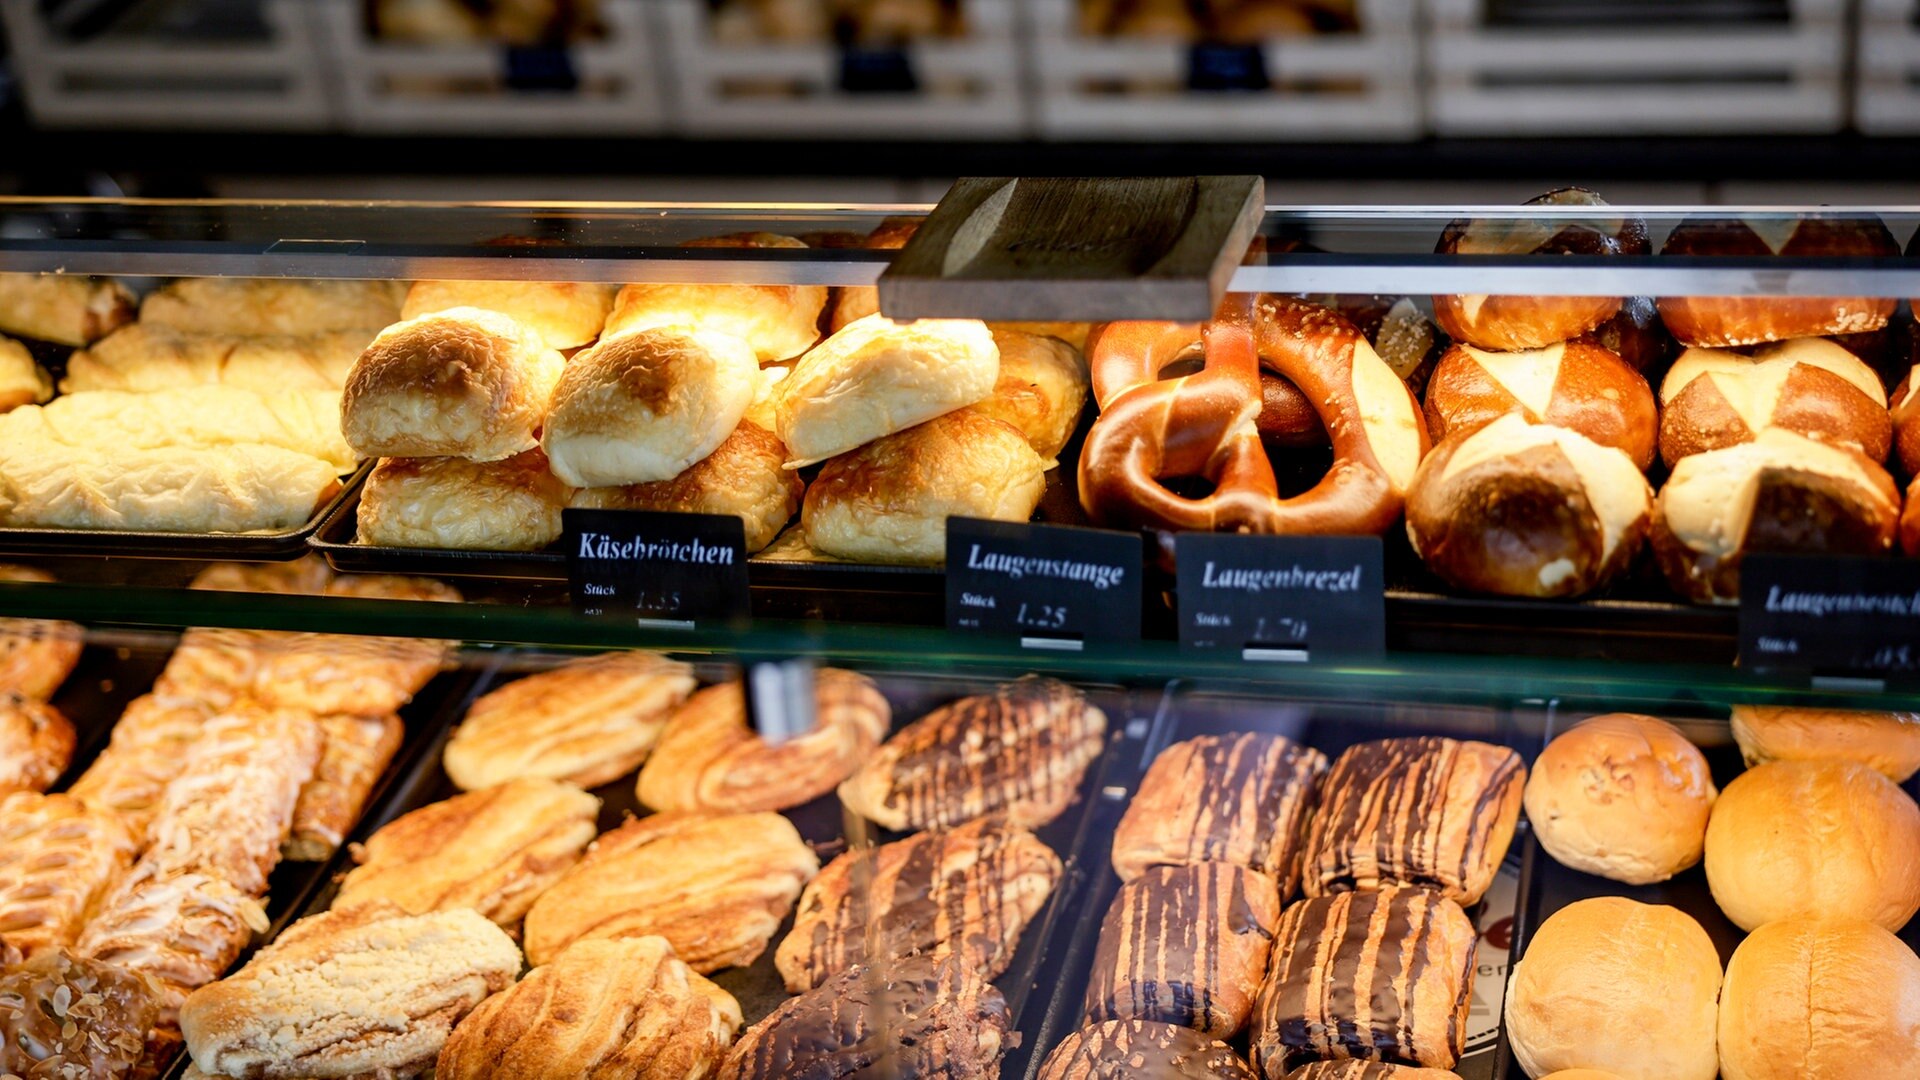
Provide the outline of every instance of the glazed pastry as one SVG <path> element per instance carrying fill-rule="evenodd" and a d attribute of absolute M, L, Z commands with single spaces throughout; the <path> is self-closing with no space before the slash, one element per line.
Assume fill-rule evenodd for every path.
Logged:
<path fill-rule="evenodd" d="M 116 816 L 92 808 L 70 795 L 17 792 L 0 799 L 0 937 L 29 958 L 42 951 L 74 944 L 94 903 L 127 871 L 137 850 L 136 838 Z"/>
<path fill-rule="evenodd" d="M 742 421 L 714 452 L 671 479 L 654 483 L 582 489 L 574 494 L 568 506 L 585 509 L 630 509 L 740 516 L 743 522 L 745 552 L 755 554 L 770 545 L 800 508 L 805 486 L 796 471 L 784 469 L 787 449 L 767 427 L 750 419 Z"/>
<path fill-rule="evenodd" d="M 574 491 L 550 471 L 545 454 L 537 447 L 498 461 L 477 462 L 458 457 L 384 458 L 376 465 L 363 485 L 356 517 L 356 543 L 370 546 L 493 551 L 536 551 L 555 543 L 563 533 L 562 512 Z"/>
<path fill-rule="evenodd" d="M 1339 757 L 1322 786 L 1321 804 L 1309 829 L 1302 884 L 1309 898 L 1355 890 L 1370 891 L 1395 885 L 1418 885 L 1431 888 L 1463 905 L 1476 904 L 1493 881 L 1517 825 L 1526 771 L 1519 755 L 1509 748 L 1437 736 L 1378 740 L 1353 746 Z"/>
<path fill-rule="evenodd" d="M 1231 1038 L 1246 1026 L 1265 973 L 1275 928 L 1281 916 L 1281 899 L 1272 879 L 1245 868 L 1224 863 L 1155 868 L 1123 886 L 1108 909 L 1102 925 L 1086 998 L 1085 1023 L 1131 1019 L 1177 1024 L 1216 1038 Z"/>
<path fill-rule="evenodd" d="M 669 713 L 693 691 L 696 682 L 688 666 L 648 652 L 632 651 L 589 656 L 510 682 L 475 701 L 443 750 L 443 767 L 457 786 L 469 791 L 521 778 L 545 778 L 591 789 L 628 774 L 645 759 L 668 720 Z"/>
<path fill-rule="evenodd" d="M 341 391 L 356 360 L 386 323 L 302 336 L 266 336 L 188 333 L 155 324 L 132 324 L 71 355 L 59 390 L 67 394 L 103 390 L 151 392 L 196 385 L 218 385 L 267 393 L 307 390 Z"/>
<path fill-rule="evenodd" d="M 599 799 L 570 785 L 545 780 L 525 779 L 461 795 L 411 811 L 382 827 L 352 853 L 358 865 L 343 878 L 333 907 L 342 908 L 387 900 L 412 913 L 471 907 L 504 926 L 518 924 L 536 898 L 571 868 L 594 835 Z"/>
<path fill-rule="evenodd" d="M 428 639 L 373 637 L 292 632 L 196 628 L 185 633 L 154 689 L 163 694 L 195 698 L 220 706 L 242 699 L 313 714 L 381 715 L 401 709 L 447 663 L 453 643 Z M 340 579 L 329 587 L 329 595 L 356 595 L 349 586 L 363 579 Z M 452 593 L 431 599 L 458 598 Z"/>
<path fill-rule="evenodd" d="M 50 698 L 77 664 L 83 647 L 84 633 L 77 624 L 47 620 L 0 619 L 0 694 L 15 694 L 40 701 Z M 0 564 L 0 582 L 49 583 L 54 580 L 50 575 L 28 567 Z"/>
<path fill-rule="evenodd" d="M 710 1075 L 723 1061 L 743 1018 L 736 999 L 680 962 L 665 938 L 582 941 L 533 971 L 511 988 L 486 1000 L 458 1025 L 440 1052 L 434 1072 L 435 1080 L 523 1080 L 577 1078 L 590 1080 L 689 1080 Z"/>
<path fill-rule="evenodd" d="M 408 291 L 399 318 L 404 320 L 457 307 L 471 307 L 505 314 L 541 336 L 551 348 L 564 351 L 591 343 L 599 334 L 612 307 L 614 288 L 603 284 L 505 280 L 473 281 L 416 281 Z"/>
<path fill-rule="evenodd" d="M 300 790 L 283 856 L 290 861 L 323 861 L 332 856 L 358 819 L 374 786 L 398 750 L 404 735 L 404 725 L 396 714 L 371 717 L 331 715 L 316 718 L 323 737 L 323 750 L 312 778 Z"/>
<path fill-rule="evenodd" d="M 1205 735 L 1169 746 L 1153 761 L 1115 832 L 1111 860 L 1122 881 L 1132 881 L 1152 866 L 1220 862 L 1248 867 L 1276 879 L 1281 899 L 1291 896 L 1298 883 L 1305 829 L 1316 801 L 1317 785 L 1327 766 L 1324 754 L 1280 736 L 1249 732 L 1225 736 Z"/>
<path fill-rule="evenodd" d="M 258 563 L 212 563 L 194 576 L 189 587 L 198 590 L 295 595 L 321 595 L 333 577 L 332 569 L 316 554 L 286 562 Z"/>
<path fill-rule="evenodd" d="M 506 934 L 474 911 L 462 909 L 413 916 L 390 904 L 371 904 L 307 917 L 287 929 L 235 975 L 195 992 L 181 1009 L 180 1025 L 194 1062 L 208 1074 L 257 1077 L 415 1076 L 431 1068 L 454 1026 L 485 998 L 510 986 L 521 967 L 520 953 Z"/>
<path fill-rule="evenodd" d="M 819 339 L 819 318 L 828 298 L 826 285 L 743 285 L 629 284 L 620 290 L 602 335 L 603 340 L 631 331 L 664 326 L 683 326 L 722 333 L 747 341 L 761 362 L 776 362 L 801 355 Z M 806 249 L 806 243 L 792 237 L 766 233 L 742 233 L 691 241 L 686 248 Z"/>
<path fill-rule="evenodd" d="M 134 295 L 114 279 L 62 274 L 0 273 L 0 331 L 69 346 L 82 346 L 105 335 L 135 318 Z"/>
<path fill-rule="evenodd" d="M 1256 1010 L 1251 1044 L 1254 1064 L 1269 1078 L 1283 1077 L 1288 1069 L 1308 1058 L 1356 1058 L 1410 1062 L 1437 1069 L 1452 1068 L 1463 1050 L 1477 935 L 1461 907 L 1429 889 L 1389 886 L 1377 892 L 1343 893 L 1300 901 L 1284 911 L 1276 934 L 1272 964 Z"/>
<path fill-rule="evenodd" d="M 1046 1059 L 1039 1074 L 1039 1080 L 1258 1080 L 1258 1076 L 1227 1044 L 1184 1027 L 1142 1020 L 1114 1020 L 1087 1027 L 1066 1037 Z"/>
<path fill-rule="evenodd" d="M 1003 815 L 1009 824 L 1039 829 L 1057 818 L 1078 794 L 1083 773 L 1104 745 L 1106 718 L 1079 690 L 1056 680 L 1030 676 L 978 696 L 961 699 L 934 711 L 895 734 L 838 792 L 848 808 L 894 832 L 949 827 L 991 814 Z"/>
<path fill-rule="evenodd" d="M 187 754 L 215 710 L 196 699 L 154 693 L 132 700 L 112 731 L 109 744 L 68 791 L 92 808 L 110 813 L 124 822 L 140 846 L 144 848 L 152 819 L 168 786 L 186 762 Z"/>
<path fill-rule="evenodd" d="M 0 971 L 0 1074 L 27 1078 L 113 1080 L 130 1077 L 146 1053 L 148 1032 L 159 1012 L 153 988 L 137 974 L 58 949 Z"/>
<path fill-rule="evenodd" d="M 45 368 L 41 367 L 24 345 L 9 338 L 0 337 L 0 414 L 23 405 L 44 404 L 53 396 L 53 381 Z"/>
<path fill-rule="evenodd" d="M 1015 1042 L 1009 1008 L 1001 992 L 956 958 L 914 957 L 878 969 L 858 968 L 843 972 L 816 989 L 789 1000 L 743 1034 L 720 1071 L 717 1080 L 792 1080 L 803 1077 L 913 1077 L 925 1080 L 988 1080 L 999 1076 L 1001 1054 Z"/>
<path fill-rule="evenodd" d="M 398 321 L 407 285 L 398 281 L 211 278 L 181 278 L 146 296 L 140 305 L 140 324 L 166 326 L 195 333 L 249 335 L 304 335 L 387 325 Z"/>
<path fill-rule="evenodd" d="M 64 773 L 72 756 L 76 738 L 72 723 L 50 704 L 12 694 L 0 694 L 0 794 L 12 791 L 44 792 Z"/>
<path fill-rule="evenodd" d="M 1453 1071 L 1349 1059 L 1341 1060 L 1312 1062 L 1286 1074 L 1286 1080 L 1460 1080 Z M 1542 1080 L 1609 1080 L 1611 1074 L 1595 1073 L 1589 1074 L 1556 1074 Z"/>
<path fill-rule="evenodd" d="M 874 849 L 852 849 L 832 861 L 802 894 L 792 930 L 776 952 L 776 963 L 790 992 L 800 993 L 822 984 L 837 973 L 879 958 L 960 954 L 968 970 L 991 980 L 1007 970 L 1027 923 L 1041 910 L 1063 870 L 1059 857 L 1029 832 L 992 820 L 979 820 L 949 831 L 924 832 Z"/>
<path fill-rule="evenodd" d="M 666 938 L 689 967 L 703 975 L 728 966 L 747 966 L 759 957 L 809 879 L 819 870 L 818 858 L 787 819 L 777 814 L 708 815 L 675 813 L 630 820 L 596 840 L 584 858 L 534 903 L 526 918 L 525 945 L 530 964 L 544 964 L 577 940 L 606 938 L 619 939 L 655 935 Z"/>
<path fill-rule="evenodd" d="M 889 703 L 867 676 L 826 667 L 815 673 L 816 709 L 814 729 L 771 744 L 748 727 L 743 689 L 736 681 L 698 691 L 673 713 L 640 775 L 636 789 L 640 802 L 658 811 L 697 810 L 728 812 L 778 811 L 802 805 L 832 791 L 868 758 L 886 735 L 891 715 Z"/>
<path fill-rule="evenodd" d="M 260 902 L 225 881 L 199 873 L 156 875 L 143 867 L 124 880 L 100 903 L 75 946 L 76 952 L 149 977 L 159 991 L 161 1012 L 157 1025 L 170 1042 L 180 1006 L 191 992 L 220 978 L 230 968 L 256 933 L 265 933 L 270 925 Z"/>

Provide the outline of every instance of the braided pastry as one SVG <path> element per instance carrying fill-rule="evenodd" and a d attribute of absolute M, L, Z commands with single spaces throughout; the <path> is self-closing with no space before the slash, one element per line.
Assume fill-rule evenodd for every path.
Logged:
<path fill-rule="evenodd" d="M 82 929 L 89 907 L 126 871 L 135 854 L 136 838 L 114 814 L 90 808 L 71 795 L 17 792 L 0 799 L 0 935 L 27 956 L 72 944 Z"/>

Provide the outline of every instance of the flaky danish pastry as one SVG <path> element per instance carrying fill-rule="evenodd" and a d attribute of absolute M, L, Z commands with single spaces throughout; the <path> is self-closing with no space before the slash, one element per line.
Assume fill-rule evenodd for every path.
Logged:
<path fill-rule="evenodd" d="M 94 809 L 111 813 L 124 822 L 144 849 L 151 821 L 170 782 L 180 773 L 190 749 L 215 709 L 194 697 L 151 693 L 131 701 L 111 732 L 110 742 L 68 791 Z"/>
<path fill-rule="evenodd" d="M 32 699 L 45 700 L 51 697 L 77 664 L 83 648 L 85 634 L 77 624 L 50 620 L 0 619 L 0 694 L 17 694 Z M 28 567 L 0 563 L 0 582 L 43 584 L 54 580 L 50 574 Z"/>
<path fill-rule="evenodd" d="M 139 867 L 102 900 L 74 947 L 76 952 L 149 977 L 159 990 L 161 1009 L 158 1025 L 168 1034 L 177 1023 L 178 1010 L 191 992 L 222 977 L 257 933 L 265 933 L 269 925 L 262 903 L 224 880 L 201 873 L 156 873 Z"/>
<path fill-rule="evenodd" d="M 1153 866 L 1224 862 L 1247 867 L 1275 878 L 1282 900 L 1291 895 L 1298 882 L 1306 830 L 1328 762 L 1320 752 L 1278 735 L 1248 732 L 1222 736 L 1204 735 L 1171 745 L 1156 757 L 1129 803 L 1114 836 L 1111 861 L 1122 880 L 1134 880 Z"/>
<path fill-rule="evenodd" d="M 0 273 L 0 331 L 68 346 L 84 346 L 134 319 L 135 311 L 134 295 L 123 285 L 113 279 L 64 274 Z"/>
<path fill-rule="evenodd" d="M 312 778 L 300 789 L 293 813 L 289 835 L 283 846 L 283 856 L 290 861 L 323 861 L 332 855 L 358 820 L 372 789 L 401 745 L 405 725 L 396 714 L 365 717 L 332 714 L 315 718 L 323 737 L 323 748 Z"/>
<path fill-rule="evenodd" d="M 501 460 L 480 462 L 455 457 L 387 458 L 380 460 L 363 484 L 356 519 L 356 543 L 375 546 L 494 551 L 535 551 L 553 544 L 563 533 L 562 512 L 574 490 L 551 472 L 545 454 L 537 447 Z"/>
<path fill-rule="evenodd" d="M 539 335 L 555 350 L 574 349 L 596 340 L 611 310 L 615 291 L 612 286 L 597 283 L 456 280 L 450 281 L 415 281 L 409 289 L 399 316 L 402 320 L 459 307 L 477 308 L 506 314 Z"/>
<path fill-rule="evenodd" d="M 74 944 L 93 905 L 128 869 L 137 850 L 137 840 L 126 824 L 110 813 L 92 808 L 71 795 L 17 792 L 0 799 L 0 938 L 30 957 L 40 951 Z"/>
<path fill-rule="evenodd" d="M 71 355 L 59 385 L 62 393 L 108 390 L 151 392 L 198 385 L 216 385 L 268 393 L 308 390 L 341 391 L 356 360 L 383 326 L 384 322 L 363 327 L 296 336 L 190 333 L 154 324 L 132 324 Z"/>
<path fill-rule="evenodd" d="M 406 283 L 368 280 L 210 278 L 180 278 L 146 296 L 140 304 L 140 322 L 197 333 L 247 335 L 302 335 L 389 325 L 399 319 Z"/>
<path fill-rule="evenodd" d="M 582 509 L 647 510 L 739 516 L 744 524 L 744 550 L 750 555 L 770 546 L 800 508 L 805 486 L 798 473 L 784 468 L 788 450 L 768 428 L 747 418 L 708 456 L 671 479 L 653 483 L 583 489 L 574 493 L 569 506 Z"/>
<path fill-rule="evenodd" d="M 53 381 L 45 368 L 41 367 L 24 345 L 10 338 L 0 337 L 0 413 L 25 405 L 44 404 L 53 396 Z"/>
<path fill-rule="evenodd" d="M 76 737 L 72 723 L 50 704 L 15 694 L 0 694 L 0 794 L 12 791 L 45 792 L 65 772 L 73 753 Z"/>
<path fill-rule="evenodd" d="M 761 362 L 779 361 L 803 354 L 819 338 L 819 319 L 829 291 L 824 285 L 717 285 L 645 283 L 625 285 L 619 292 L 601 337 L 605 339 L 636 330 L 668 326 L 688 327 L 723 333 L 746 341 Z M 692 241 L 683 246 L 701 248 L 803 249 L 808 245 L 792 237 L 767 233 L 740 233 Z"/>

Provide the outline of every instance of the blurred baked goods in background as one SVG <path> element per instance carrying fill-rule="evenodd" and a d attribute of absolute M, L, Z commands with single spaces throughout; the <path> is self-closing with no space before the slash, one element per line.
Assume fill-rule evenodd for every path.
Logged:
<path fill-rule="evenodd" d="M 1234 44 L 1250 44 L 1293 37 L 1350 32 L 1359 26 L 1354 0 L 1079 0 L 1079 29 L 1088 36 L 1140 37 L 1190 41 L 1208 40 Z"/>
<path fill-rule="evenodd" d="M 603 32 L 598 13 L 599 0 L 365 0 L 367 29 L 382 40 L 420 44 L 459 44 L 484 42 L 523 46 L 557 44 L 597 37 Z"/>

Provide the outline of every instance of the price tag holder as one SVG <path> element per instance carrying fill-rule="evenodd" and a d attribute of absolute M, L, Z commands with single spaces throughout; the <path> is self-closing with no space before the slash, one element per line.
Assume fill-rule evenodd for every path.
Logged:
<path fill-rule="evenodd" d="M 1383 585 L 1383 548 L 1379 537 L 1295 536 L 1183 533 L 1175 541 L 1179 636 L 1183 646 L 1191 650 L 1229 653 L 1251 661 L 1302 662 L 1340 657 L 1376 657 L 1385 653 L 1385 611 Z"/>
<path fill-rule="evenodd" d="M 570 53 L 566 46 L 505 46 L 503 56 L 504 81 L 508 88 L 520 91 L 549 91 L 572 92 L 578 90 L 580 81 Z"/>
<path fill-rule="evenodd" d="M 1268 72 L 1264 47 L 1257 45 L 1234 45 L 1219 43 L 1198 43 L 1189 48 L 1187 88 L 1197 92 L 1267 91 L 1273 86 Z"/>
<path fill-rule="evenodd" d="M 697 623 L 745 617 L 749 606 L 743 521 L 734 516 L 628 510 L 563 510 L 563 532 L 574 610 L 583 616 L 628 621 L 645 628 L 693 629 Z"/>
<path fill-rule="evenodd" d="M 903 47 L 879 48 L 850 45 L 842 49 L 838 84 L 841 91 L 851 94 L 905 94 L 917 92 L 920 86 L 910 57 Z"/>
<path fill-rule="evenodd" d="M 956 517 L 948 520 L 946 569 L 948 629 L 1016 636 L 1026 648 L 1079 651 L 1090 641 L 1136 640 L 1140 637 L 1144 543 L 1139 533 L 1050 525 L 1006 522 Z"/>
<path fill-rule="evenodd" d="M 1819 678 L 1920 680 L 1920 562 L 1882 558 L 1754 554 L 1741 561 L 1740 663 L 1755 670 L 1804 672 Z"/>

